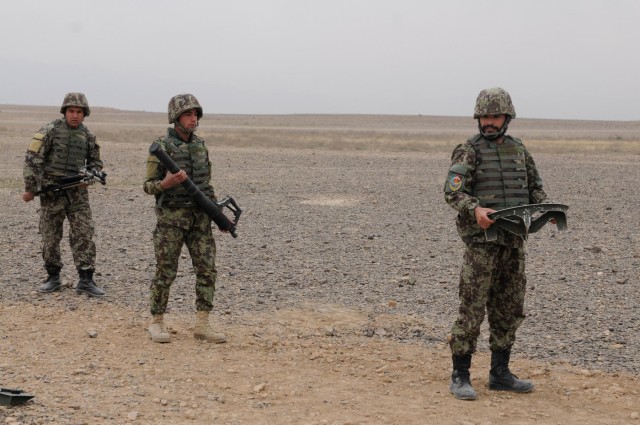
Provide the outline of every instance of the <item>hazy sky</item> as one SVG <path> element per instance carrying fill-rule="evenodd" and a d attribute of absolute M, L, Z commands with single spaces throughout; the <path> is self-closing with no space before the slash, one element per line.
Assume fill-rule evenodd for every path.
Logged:
<path fill-rule="evenodd" d="M 529 118 L 640 120 L 640 1 L 630 0 L 197 0 L 182 1 L 150 0 L 23 0 L 2 2 L 0 69 L 2 77 L 1 104 L 59 105 L 67 91 L 83 91 L 92 105 L 134 110 L 164 111 L 171 96 L 189 91 L 197 96 L 207 113 L 285 114 L 292 113 L 339 113 L 376 114 L 471 115 L 477 94 L 483 88 L 501 86 L 511 93 L 518 116 Z"/>

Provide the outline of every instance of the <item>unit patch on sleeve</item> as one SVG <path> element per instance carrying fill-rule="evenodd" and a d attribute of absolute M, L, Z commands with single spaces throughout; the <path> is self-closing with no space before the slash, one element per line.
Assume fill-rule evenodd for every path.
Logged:
<path fill-rule="evenodd" d="M 464 181 L 464 176 L 460 174 L 454 173 L 450 173 L 448 181 L 449 186 L 450 190 L 454 192 L 459 190 L 463 185 Z"/>

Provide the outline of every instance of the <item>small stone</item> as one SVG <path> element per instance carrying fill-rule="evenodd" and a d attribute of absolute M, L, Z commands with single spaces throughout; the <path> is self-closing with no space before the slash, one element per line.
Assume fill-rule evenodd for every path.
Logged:
<path fill-rule="evenodd" d="M 258 393 L 262 391 L 266 388 L 266 383 L 261 383 L 255 386 L 254 385 L 253 391 L 256 393 Z"/>
<path fill-rule="evenodd" d="M 631 418 L 629 419 L 639 419 L 640 417 L 640 413 L 638 412 L 632 412 L 629 417 Z"/>
<path fill-rule="evenodd" d="M 137 411 L 132 411 L 127 414 L 127 419 L 130 421 L 135 421 L 137 418 L 139 414 Z"/>
<path fill-rule="evenodd" d="M 96 330 L 92 329 L 91 329 L 87 331 L 87 332 L 90 338 L 96 338 L 98 336 L 98 332 Z"/>

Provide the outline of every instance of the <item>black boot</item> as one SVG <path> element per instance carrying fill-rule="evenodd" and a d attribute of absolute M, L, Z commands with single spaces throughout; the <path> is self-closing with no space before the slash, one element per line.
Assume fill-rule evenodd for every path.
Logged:
<path fill-rule="evenodd" d="M 60 290 L 61 286 L 60 273 L 60 268 L 47 268 L 48 278 L 46 282 L 38 288 L 39 292 L 47 293 L 54 292 Z"/>
<path fill-rule="evenodd" d="M 521 380 L 511 373 L 508 366 L 510 359 L 510 349 L 506 349 L 492 352 L 491 359 L 491 368 L 489 376 L 489 388 L 493 390 L 498 390 L 515 392 L 520 393 L 527 393 L 533 391 L 534 385 L 531 381 L 525 380 Z"/>
<path fill-rule="evenodd" d="M 105 295 L 105 293 L 102 289 L 98 288 L 93 280 L 93 270 L 80 270 L 78 271 L 80 279 L 76 287 L 76 294 L 86 294 L 90 296 L 100 297 Z"/>
<path fill-rule="evenodd" d="M 452 355 L 453 365 L 453 371 L 451 376 L 450 391 L 457 399 L 464 400 L 474 400 L 477 398 L 476 393 L 471 384 L 469 371 L 471 364 L 472 354 L 468 354 L 463 356 Z"/>

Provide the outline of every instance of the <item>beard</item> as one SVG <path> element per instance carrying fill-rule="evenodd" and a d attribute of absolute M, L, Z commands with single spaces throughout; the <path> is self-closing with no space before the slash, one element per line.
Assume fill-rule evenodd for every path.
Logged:
<path fill-rule="evenodd" d="M 501 130 L 500 129 L 492 125 L 486 125 L 481 127 L 482 132 L 486 134 L 497 133 Z"/>

